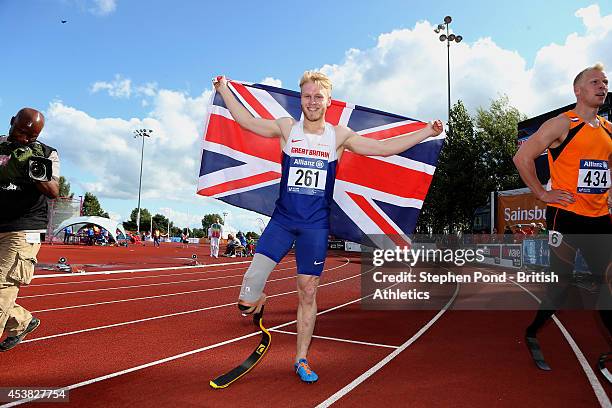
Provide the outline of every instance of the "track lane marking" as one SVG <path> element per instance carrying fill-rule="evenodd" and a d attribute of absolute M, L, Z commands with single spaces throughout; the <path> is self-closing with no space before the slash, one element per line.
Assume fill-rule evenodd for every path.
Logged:
<path fill-rule="evenodd" d="M 366 342 L 354 340 L 346 339 L 331 337 L 316 335 L 312 335 L 313 338 L 349 343 L 361 345 L 389 348 L 396 349 L 400 347 L 391 345 L 376 343 Z M 295 335 L 296 337 L 297 333 L 275 329 L 269 329 L 269 331 L 274 332 L 290 335 Z"/>
<path fill-rule="evenodd" d="M 145 300 L 155 299 L 199 293 L 210 291 L 228 289 L 239 287 L 242 285 L 229 285 L 227 286 L 217 287 L 172 293 L 166 294 L 124 299 L 76 305 L 53 308 L 31 311 L 31 313 L 41 313 L 54 311 L 74 309 L 86 307 L 98 306 L 110 304 L 122 303 Z M 272 282 L 286 280 L 296 278 L 292 276 L 270 280 L 267 282 Z"/>
<path fill-rule="evenodd" d="M 20 296 L 19 299 L 43 297 L 65 295 L 69 294 L 86 293 L 108 291 L 115 290 L 139 288 L 187 283 L 198 282 L 204 281 L 237 277 L 242 277 L 244 273 L 237 275 L 229 275 L 217 277 L 212 277 L 170 282 L 162 282 L 147 284 L 123 286 L 106 288 L 92 289 L 62 292 L 55 292 L 32 295 Z M 275 269 L 273 272 L 283 271 L 295 269 L 295 267 L 289 267 L 287 268 L 283 268 Z"/>
<path fill-rule="evenodd" d="M 186 357 L 232 343 L 254 336 L 259 335 L 261 331 L 256 331 L 245 335 L 179 354 L 116 372 L 105 375 L 60 388 L 58 390 L 68 391 L 102 381 L 120 376 L 175 360 Z M 366 298 L 374 295 L 370 294 L 331 308 L 318 312 L 316 316 L 319 316 L 333 311 L 360 301 Z M 6 404 L 0 406 L 0 408 L 8 408 L 37 400 L 37 398 L 26 398 Z M 372 270 L 371 270 L 336 281 L 334 281 L 319 285 L 326 286 L 362 276 Z M 298 320 L 293 320 L 273 327 L 267 330 L 279 329 L 296 323 Z M 274 297 L 289 294 L 297 293 L 297 290 L 269 296 Z M 235 302 L 229 304 L 214 306 L 217 307 L 235 305 Z M 350 261 L 346 257 L 347 265 Z M 29 341 L 25 340 L 22 343 Z"/>
<path fill-rule="evenodd" d="M 457 296 L 461 285 L 457 283 L 455 291 L 452 297 L 442 309 L 427 323 L 416 333 L 409 339 L 375 365 L 351 382 L 319 404 L 318 404 L 316 408 L 321 408 L 328 407 L 350 392 L 382 368 L 411 345 L 419 338 L 446 312 Z"/>
<path fill-rule="evenodd" d="M 53 335 L 25 339 L 21 343 L 26 343 L 60 337 L 105 329 L 122 326 L 171 317 L 194 313 L 205 311 L 222 307 L 235 306 L 236 302 L 229 303 L 191 310 L 156 316 L 124 322 L 101 326 L 69 332 L 66 332 Z M 327 286 L 332 284 L 339 283 L 362 275 L 360 274 L 319 285 L 319 287 Z M 285 292 L 278 294 L 268 295 L 269 298 L 290 294 L 297 293 L 297 289 L 293 291 Z M 349 263 L 348 258 L 345 264 L 335 267 L 336 269 L 346 265 Z M 295 278 L 295 276 L 278 279 L 282 280 Z M 40 311 L 35 311 L 31 313 L 40 313 Z M 241 285 L 237 285 L 233 287 L 238 287 Z"/>
<path fill-rule="evenodd" d="M 552 318 L 571 348 L 575 355 L 588 380 L 599 403 L 602 408 L 611 408 L 612 404 L 609 398 L 597 376 L 591 367 L 583 353 L 569 332 L 557 317 L 557 316 L 553 314 Z M 518 286 L 527 293 L 540 305 L 542 301 L 528 289 L 514 280 L 511 280 L 512 283 Z M 488 268 L 480 267 L 480 269 L 492 274 L 498 274 L 493 270 Z"/>
<path fill-rule="evenodd" d="M 70 277 L 94 275 L 99 275 L 103 274 L 107 275 L 111 274 L 128 273 L 169 270 L 202 268 L 219 266 L 230 265 L 244 264 L 252 262 L 251 260 L 246 261 L 232 262 L 214 264 L 183 266 L 148 268 L 135 269 L 115 270 L 98 271 L 78 273 L 49 274 L 45 275 L 34 275 L 33 279 L 65 277 Z"/>
<path fill-rule="evenodd" d="M 128 276 L 120 278 L 106 278 L 102 279 L 86 280 L 63 282 L 47 283 L 35 284 L 31 284 L 27 286 L 28 288 L 35 287 L 50 286 L 67 285 L 87 283 L 105 282 L 126 280 L 143 279 L 166 277 L 173 277 L 187 275 L 207 274 L 209 273 L 231 271 L 240 270 L 240 268 L 228 268 L 226 269 L 218 269 L 209 271 L 189 272 L 180 273 L 176 274 L 170 273 L 158 275 L 142 276 Z M 286 261 L 278 263 L 277 265 L 287 264 L 292 262 L 295 263 L 293 259 L 292 261 Z M 81 275 L 76 274 L 72 274 L 71 277 L 77 277 Z"/>
<path fill-rule="evenodd" d="M 131 298 L 85 304 L 67 306 L 45 309 L 31 311 L 31 313 L 41 313 L 53 311 L 74 309 L 84 307 L 89 307 L 109 304 L 122 303 L 136 301 L 169 297 L 210 291 L 215 290 L 219 290 L 239 287 L 242 285 L 231 285 L 227 286 L 219 287 L 201 289 L 190 291 L 179 292 L 159 295 L 154 295 L 143 297 Z M 297 276 L 291 276 L 268 280 L 268 282 L 273 282 L 291 279 L 293 279 Z M 327 271 L 338 269 L 348 264 L 349 262 L 332 268 L 324 269 Z"/>

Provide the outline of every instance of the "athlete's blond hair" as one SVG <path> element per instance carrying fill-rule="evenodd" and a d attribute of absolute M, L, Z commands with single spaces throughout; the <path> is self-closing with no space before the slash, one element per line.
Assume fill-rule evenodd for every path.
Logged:
<path fill-rule="evenodd" d="M 598 62 L 591 66 L 586 68 L 577 74 L 573 82 L 573 86 L 576 86 L 586 72 L 593 70 L 595 70 L 603 72 L 605 68 L 603 64 L 604 63 Z"/>
<path fill-rule="evenodd" d="M 332 85 L 331 81 L 328 76 L 320 72 L 314 71 L 305 71 L 303 75 L 300 80 L 299 86 L 302 87 L 305 83 L 310 82 L 314 83 L 322 88 L 327 90 L 329 95 L 331 95 Z"/>

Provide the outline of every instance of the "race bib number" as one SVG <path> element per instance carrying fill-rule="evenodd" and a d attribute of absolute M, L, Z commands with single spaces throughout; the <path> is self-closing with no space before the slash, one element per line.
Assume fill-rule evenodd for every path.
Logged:
<path fill-rule="evenodd" d="M 558 247 L 562 244 L 563 236 L 560 232 L 551 230 L 549 232 L 549 238 L 548 242 L 550 246 L 554 247 Z"/>
<path fill-rule="evenodd" d="M 577 190 L 578 193 L 593 194 L 604 194 L 611 185 L 610 174 L 607 161 L 603 160 L 580 160 L 580 165 Z"/>
<path fill-rule="evenodd" d="M 311 195 L 324 195 L 327 175 L 328 161 L 319 159 L 314 159 L 298 157 L 292 157 L 290 160 L 290 165 L 288 173 L 288 179 L 287 186 L 288 192 L 293 193 Z"/>

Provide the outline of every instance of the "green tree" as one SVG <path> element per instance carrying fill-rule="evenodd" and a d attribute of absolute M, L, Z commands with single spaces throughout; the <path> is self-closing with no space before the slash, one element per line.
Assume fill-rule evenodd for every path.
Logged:
<path fill-rule="evenodd" d="M 151 215 L 147 208 L 141 208 L 140 215 L 140 231 L 149 231 L 150 229 Z M 137 230 L 136 224 L 137 220 L 138 208 L 134 208 L 130 215 L 130 220 L 124 223 L 124 228 L 132 230 Z"/>
<path fill-rule="evenodd" d="M 487 110 L 479 108 L 476 115 L 477 138 L 482 141 L 482 158 L 483 170 L 488 177 L 485 181 L 489 191 L 519 188 L 521 185 L 519 176 L 512 159 L 517 150 L 517 127 L 519 122 L 527 118 L 515 108 L 509 105 L 509 100 L 505 95 L 491 102 L 491 107 Z"/>
<path fill-rule="evenodd" d="M 167 232 L 168 228 L 168 218 L 161 214 L 155 214 L 153 217 L 153 229 L 158 229 L 163 233 Z M 142 217 L 142 211 L 141 213 L 141 219 Z M 172 226 L 172 223 L 169 224 Z"/>
<path fill-rule="evenodd" d="M 190 236 L 194 238 L 199 238 L 206 237 L 208 232 L 201 228 L 193 228 L 192 227 Z"/>
<path fill-rule="evenodd" d="M 212 213 L 214 214 L 205 214 L 201 221 L 203 229 L 203 230 L 207 232 L 211 225 L 212 225 L 217 219 L 220 224 L 223 224 L 223 218 L 221 215 Z"/>
<path fill-rule="evenodd" d="M 245 234 L 245 236 L 248 240 L 250 238 L 257 239 L 261 236 L 259 234 L 253 231 L 250 231 Z"/>
<path fill-rule="evenodd" d="M 510 106 L 507 97 L 503 96 L 491 102 L 489 109 L 478 108 L 475 118 L 471 117 L 462 101 L 458 101 L 451 110 L 452 131 L 447 136 L 430 189 L 420 214 L 417 232 L 440 234 L 471 230 L 474 212 L 477 208 L 486 204 L 491 191 L 520 187 L 518 175 L 511 158 L 517 150 L 516 135 L 518 122 L 526 117 L 515 108 Z"/>
<path fill-rule="evenodd" d="M 467 163 L 473 163 L 479 153 L 475 150 L 474 131 L 474 126 L 471 118 L 464 104 L 460 100 L 451 109 L 451 117 L 453 125 L 452 132 L 448 133 L 440 155 L 436 170 L 428 194 L 421 210 L 417 232 L 424 234 L 430 233 L 441 234 L 455 229 L 457 212 L 470 192 L 462 190 L 464 186 L 471 183 L 472 175 Z"/>
<path fill-rule="evenodd" d="M 59 181 L 59 197 L 66 197 L 73 198 L 75 194 L 70 191 L 70 184 L 64 176 L 60 176 Z"/>
<path fill-rule="evenodd" d="M 108 213 L 103 210 L 97 197 L 93 193 L 86 192 L 83 202 L 82 211 L 83 216 L 99 216 L 109 218 Z"/>

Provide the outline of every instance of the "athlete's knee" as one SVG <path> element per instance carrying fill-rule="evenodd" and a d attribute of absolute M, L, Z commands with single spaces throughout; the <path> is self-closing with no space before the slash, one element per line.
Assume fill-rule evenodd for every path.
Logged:
<path fill-rule="evenodd" d="M 319 282 L 318 278 L 316 279 L 298 279 L 298 286 L 297 284 L 298 294 L 299 298 L 302 303 L 312 303 L 315 301 L 318 287 L 318 282 Z"/>

